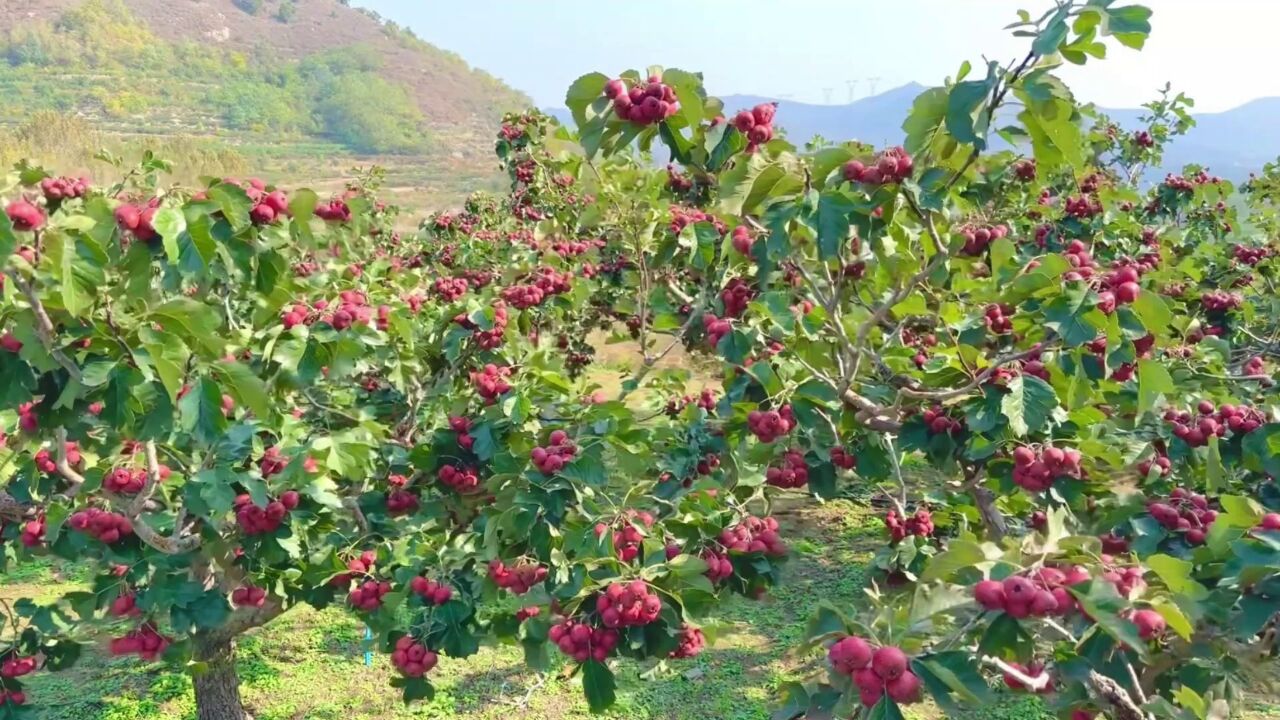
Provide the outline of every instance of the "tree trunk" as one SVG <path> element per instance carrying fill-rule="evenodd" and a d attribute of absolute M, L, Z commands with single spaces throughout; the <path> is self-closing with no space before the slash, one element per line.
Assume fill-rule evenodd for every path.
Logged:
<path fill-rule="evenodd" d="M 239 691 L 239 681 L 234 664 L 234 646 L 232 640 L 197 640 L 195 652 L 195 660 L 205 665 L 204 669 L 193 676 L 198 720 L 247 720 L 248 716 L 243 707 Z"/>

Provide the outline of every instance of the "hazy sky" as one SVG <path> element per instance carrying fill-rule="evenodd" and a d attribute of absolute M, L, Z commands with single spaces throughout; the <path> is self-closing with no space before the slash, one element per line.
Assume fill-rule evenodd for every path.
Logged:
<path fill-rule="evenodd" d="M 654 64 L 703 71 L 712 94 L 749 93 L 820 103 L 827 101 L 843 103 L 849 100 L 848 80 L 857 80 L 856 97 L 868 95 L 871 77 L 878 77 L 878 91 L 913 81 L 935 85 L 967 59 L 978 65 L 984 53 L 1003 62 L 1026 50 L 1026 40 L 1012 37 L 1001 27 L 1015 20 L 1019 7 L 1042 13 L 1049 0 L 496 0 L 352 0 L 413 29 L 423 39 L 450 50 L 531 95 L 540 106 L 562 105 L 564 91 L 575 77 L 595 69 L 611 75 L 628 68 Z M 1196 112 L 1221 111 L 1262 96 L 1280 95 L 1280 73 L 1276 73 L 1274 31 L 1280 24 L 1280 0 L 1145 0 L 1154 11 L 1152 36 L 1141 53 L 1110 42 L 1106 60 L 1065 71 L 1067 81 L 1082 99 L 1113 107 L 1133 107 L 1152 97 L 1167 80 L 1196 99 Z"/>

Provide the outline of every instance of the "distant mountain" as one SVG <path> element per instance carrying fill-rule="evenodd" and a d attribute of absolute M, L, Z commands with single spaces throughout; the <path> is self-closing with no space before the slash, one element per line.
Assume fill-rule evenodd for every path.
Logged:
<path fill-rule="evenodd" d="M 1196 114 L 1197 125 L 1185 136 L 1176 140 L 1166 153 L 1165 165 L 1157 172 L 1176 171 L 1189 162 L 1205 165 L 1221 176 L 1238 180 L 1280 156 L 1280 128 L 1275 121 L 1280 115 L 1280 98 L 1261 98 L 1224 112 Z M 722 95 L 727 115 L 762 102 L 778 101 L 777 123 L 783 127 L 792 143 L 801 144 L 818 135 L 828 140 L 858 140 L 879 146 L 900 143 L 904 136 L 901 126 L 915 99 L 927 86 L 911 83 L 848 104 L 840 105 L 818 105 L 752 95 Z M 1100 109 L 1123 127 L 1135 127 L 1143 111 L 1138 109 Z M 555 108 L 548 111 L 563 122 L 572 122 L 567 110 Z"/>

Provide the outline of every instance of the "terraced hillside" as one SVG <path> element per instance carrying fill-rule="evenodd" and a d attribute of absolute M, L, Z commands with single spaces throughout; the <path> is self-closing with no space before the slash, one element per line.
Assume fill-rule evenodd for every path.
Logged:
<path fill-rule="evenodd" d="M 28 155 L 64 171 L 93 170 L 97 142 L 128 150 L 175 141 L 229 147 L 280 180 L 337 186 L 354 165 L 378 164 L 388 169 L 387 185 L 426 204 L 447 202 L 491 173 L 491 131 L 502 112 L 527 106 L 530 100 L 459 58 L 415 38 L 410 31 L 334 0 L 5 0 L 0 7 L 0 89 L 8 101 L 0 106 L 0 160 Z M 30 135 L 33 116 L 51 112 L 86 123 L 94 138 L 67 137 L 58 148 L 32 147 L 20 130 Z"/>

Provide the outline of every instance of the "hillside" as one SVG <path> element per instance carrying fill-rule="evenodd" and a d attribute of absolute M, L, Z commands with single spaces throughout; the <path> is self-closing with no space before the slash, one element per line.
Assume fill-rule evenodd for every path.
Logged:
<path fill-rule="evenodd" d="M 414 185 L 490 174 L 493 126 L 504 111 L 528 107 L 530 99 L 453 55 L 420 40 L 407 30 L 334 0 L 4 0 L 0 5 L 0 86 L 7 102 L 0 106 L 0 126 L 17 127 L 44 110 L 91 121 L 95 129 L 117 138 L 196 138 L 231 146 L 256 159 L 266 159 L 280 179 L 338 178 L 355 163 L 391 165 L 391 185 Z"/>

